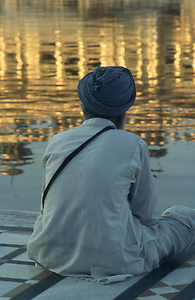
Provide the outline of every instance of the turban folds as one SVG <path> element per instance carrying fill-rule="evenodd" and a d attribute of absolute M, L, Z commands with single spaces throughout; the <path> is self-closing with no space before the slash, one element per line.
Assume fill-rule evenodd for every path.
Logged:
<path fill-rule="evenodd" d="M 109 66 L 111 67 L 100 67 L 91 72 L 85 76 L 79 81 L 77 90 L 79 98 L 85 107 L 96 115 L 104 117 L 108 116 L 108 117 L 120 115 L 124 114 L 133 104 L 135 100 L 136 95 L 136 91 L 135 84 L 133 77 L 129 69 L 122 67 Z"/>

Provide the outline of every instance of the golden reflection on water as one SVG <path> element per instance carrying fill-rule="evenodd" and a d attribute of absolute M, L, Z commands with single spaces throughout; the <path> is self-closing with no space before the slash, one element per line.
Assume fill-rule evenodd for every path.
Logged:
<path fill-rule="evenodd" d="M 137 89 L 137 99 L 135 104 L 128 113 L 126 129 L 140 135 L 149 145 L 164 146 L 167 142 L 167 136 L 174 140 L 195 141 L 195 41 L 194 32 L 195 1 L 191 0 L 157 0 L 153 1 L 135 0 L 122 0 L 102 1 L 79 0 L 75 1 L 61 0 L 1 0 L 0 5 L 0 78 L 1 82 L 0 93 L 0 161 L 2 168 L 1 173 L 14 175 L 22 171 L 15 168 L 19 165 L 28 164 L 34 161 L 29 143 L 48 141 L 56 133 L 81 124 L 83 120 L 76 91 L 78 80 L 90 71 L 99 66 L 122 65 L 130 68 L 135 78 Z M 166 155 L 164 149 L 157 154 L 151 151 L 151 155 Z"/>

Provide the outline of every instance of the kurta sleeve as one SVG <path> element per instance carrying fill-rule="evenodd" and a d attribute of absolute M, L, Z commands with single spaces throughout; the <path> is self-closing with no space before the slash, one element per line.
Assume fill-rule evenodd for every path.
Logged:
<path fill-rule="evenodd" d="M 130 189 L 129 198 L 131 209 L 133 215 L 138 218 L 143 225 L 149 226 L 155 223 L 159 219 L 159 215 L 157 211 L 157 208 L 159 201 L 158 195 L 154 183 L 153 175 L 152 175 L 150 167 L 150 154 L 148 150 L 147 145 L 144 143 L 140 149 L 136 159 L 137 159 L 137 167 L 135 173 L 135 183 L 132 184 Z"/>
<path fill-rule="evenodd" d="M 50 145 L 49 143 L 45 151 L 42 161 L 43 172 L 42 181 L 42 197 L 44 192 L 44 191 L 47 185 L 46 182 L 46 167 L 48 159 L 51 157 L 51 153 L 47 151 L 49 150 L 48 149 Z M 41 213 L 43 213 L 43 209 L 42 200 L 41 203 L 41 208 L 40 206 Z"/>

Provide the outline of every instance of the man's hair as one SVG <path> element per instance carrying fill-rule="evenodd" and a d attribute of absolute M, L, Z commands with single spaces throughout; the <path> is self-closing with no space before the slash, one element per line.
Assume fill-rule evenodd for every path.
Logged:
<path fill-rule="evenodd" d="M 109 117 L 111 116 L 105 116 L 103 117 L 92 112 L 83 105 L 83 103 L 81 103 L 81 108 L 83 112 L 84 116 L 85 119 L 96 118 L 103 118 L 107 119 L 111 121 L 115 124 L 118 129 L 118 127 L 123 128 L 121 127 L 123 123 L 125 118 L 125 114 L 117 116 Z"/>
<path fill-rule="evenodd" d="M 95 114 L 89 110 L 81 103 L 81 106 L 85 119 L 95 118 L 96 117 L 101 117 L 99 116 L 96 114 Z M 105 118 L 107 118 L 106 116 Z"/>

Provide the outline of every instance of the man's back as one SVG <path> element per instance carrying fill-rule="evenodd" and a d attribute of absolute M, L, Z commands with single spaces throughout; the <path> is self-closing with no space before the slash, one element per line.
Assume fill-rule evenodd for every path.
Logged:
<path fill-rule="evenodd" d="M 39 237 L 39 245 L 36 245 L 39 250 L 39 262 L 46 266 L 50 262 L 49 268 L 54 265 L 54 271 L 64 274 L 91 274 L 91 267 L 98 266 L 115 270 L 125 265 L 125 261 L 135 259 L 130 250 L 135 251 L 137 242 L 136 235 L 140 225 L 136 229 L 133 224 L 133 218 L 130 205 L 130 189 L 135 183 L 137 169 L 141 169 L 140 150 L 145 144 L 139 137 L 123 130 L 114 129 L 104 133 L 93 141 L 84 149 L 69 163 L 56 180 L 50 190 L 46 199 L 41 222 L 41 233 Z M 88 120 L 80 127 L 56 135 L 50 143 L 44 157 L 45 172 L 46 176 L 45 180 L 47 184 L 56 169 L 67 155 L 100 129 L 113 123 L 104 119 L 99 118 Z M 128 231 L 128 240 L 126 235 Z"/>

